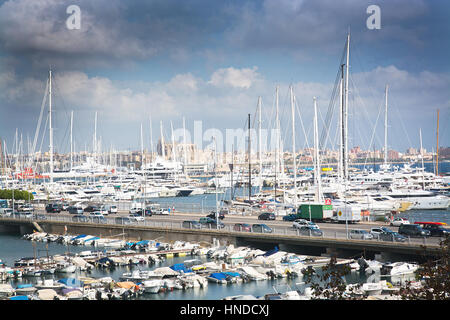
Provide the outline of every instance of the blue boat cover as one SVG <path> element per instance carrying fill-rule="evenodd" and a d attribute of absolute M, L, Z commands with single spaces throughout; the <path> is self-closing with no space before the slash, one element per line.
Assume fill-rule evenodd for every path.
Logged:
<path fill-rule="evenodd" d="M 17 284 L 17 289 L 20 289 L 33 287 L 33 285 L 31 284 L 19 284 L 18 286 Z"/>
<path fill-rule="evenodd" d="M 279 250 L 278 246 L 275 246 L 274 249 L 268 251 L 262 255 L 262 256 L 266 257 L 271 255 L 279 251 Z"/>
<path fill-rule="evenodd" d="M 98 237 L 90 237 L 92 238 L 88 238 L 84 240 L 84 242 L 94 240 L 101 239 Z"/>
<path fill-rule="evenodd" d="M 213 273 L 209 276 L 211 277 L 218 280 L 226 280 L 227 276 L 225 273 L 219 272 L 215 272 L 217 273 Z"/>
<path fill-rule="evenodd" d="M 177 263 L 179 264 L 175 264 L 170 267 L 172 270 L 180 272 L 181 271 L 185 273 L 192 272 L 192 270 L 191 269 L 186 267 L 184 264 L 185 263 Z"/>
<path fill-rule="evenodd" d="M 18 296 L 13 296 L 9 297 L 9 300 L 29 300 L 28 296 L 24 295 L 20 295 Z"/>
<path fill-rule="evenodd" d="M 79 239 L 83 237 L 84 237 L 88 236 L 85 234 L 81 234 L 83 235 L 79 235 L 77 236 L 72 238 L 71 240 L 74 240 Z"/>
<path fill-rule="evenodd" d="M 58 280 L 58 282 L 63 284 L 67 286 L 68 287 L 82 287 L 83 285 L 83 281 L 78 280 L 80 279 L 72 278 L 66 278 Z"/>
<path fill-rule="evenodd" d="M 134 243 L 137 245 L 148 245 L 149 243 L 149 241 L 147 240 L 143 240 L 138 242 Z"/>
<path fill-rule="evenodd" d="M 239 277 L 240 275 L 239 273 L 235 272 L 228 271 L 226 272 L 222 272 L 226 275 L 228 275 L 234 277 Z"/>

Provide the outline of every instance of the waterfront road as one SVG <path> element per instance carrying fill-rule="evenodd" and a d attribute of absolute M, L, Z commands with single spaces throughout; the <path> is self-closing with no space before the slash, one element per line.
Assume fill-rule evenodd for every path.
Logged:
<path fill-rule="evenodd" d="M 273 229 L 272 234 L 291 235 L 299 235 L 306 236 L 303 234 L 299 234 L 297 229 L 293 228 L 293 223 L 288 221 L 283 221 L 281 217 L 277 217 L 276 220 L 258 220 L 257 215 L 245 215 L 227 214 L 222 221 L 225 224 L 224 231 L 236 231 L 232 229 L 236 223 L 246 223 L 251 225 L 257 223 L 264 223 Z M 351 229 L 361 229 L 369 231 L 373 228 L 384 226 L 394 231 L 398 231 L 398 227 L 393 227 L 381 222 L 360 222 L 355 224 L 335 223 L 326 222 L 328 223 L 316 223 L 323 232 L 322 237 L 326 238 L 345 239 L 349 239 L 348 235 Z M 168 215 L 154 215 L 150 217 L 145 217 L 143 221 L 134 221 L 130 224 L 149 227 L 176 228 L 183 228 L 182 222 L 188 220 L 198 220 L 207 214 L 197 213 L 176 212 Z M 34 219 L 38 221 L 42 220 L 53 221 L 63 221 L 72 222 L 73 215 L 64 211 L 60 213 L 46 213 L 45 210 L 35 210 Z M 439 245 L 440 237 L 416 238 L 408 237 L 407 243 L 422 245 Z M 130 215 L 125 211 L 119 211 L 119 213 L 106 215 L 102 224 L 116 224 L 116 217 L 125 217 Z M 386 242 L 379 239 L 375 238 L 367 241 L 377 241 Z M 90 213 L 84 213 L 84 216 L 91 218 Z M 89 223 L 97 223 L 90 221 L 89 218 Z M 20 218 L 23 219 L 31 219 L 29 218 Z"/>

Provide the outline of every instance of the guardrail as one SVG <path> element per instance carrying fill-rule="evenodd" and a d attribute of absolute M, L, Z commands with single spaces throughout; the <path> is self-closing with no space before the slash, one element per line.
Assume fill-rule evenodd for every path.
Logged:
<path fill-rule="evenodd" d="M 216 230 L 216 228 L 210 224 L 206 225 L 202 225 L 201 229 L 191 227 L 189 228 L 184 227 L 182 221 L 157 221 L 146 218 L 142 221 L 132 221 L 124 220 L 120 217 L 104 217 L 101 222 L 96 221 L 96 216 L 84 215 L 86 221 L 76 221 L 75 216 L 60 215 L 54 214 L 34 214 L 26 217 L 22 215 L 14 215 L 8 216 L 0 215 L 0 221 L 8 219 L 33 222 L 51 222 L 84 223 L 96 225 L 112 225 L 146 227 L 173 229 L 205 230 Z M 321 230 L 323 234 L 319 236 L 306 233 L 301 233 L 299 229 L 286 227 L 272 227 L 272 232 L 256 232 L 252 227 L 249 231 L 239 230 L 235 230 L 234 225 L 226 224 L 223 228 L 217 229 L 223 231 L 233 233 L 250 233 L 257 234 L 266 233 L 275 235 L 292 236 L 320 239 L 321 238 L 341 240 L 362 241 L 370 243 L 376 242 L 383 243 L 388 243 L 403 244 L 394 240 L 383 240 L 378 237 L 374 237 L 374 239 L 351 239 L 348 235 L 345 230 L 339 231 Z M 413 245 L 438 245 L 442 239 L 437 237 L 433 238 L 414 238 L 408 237 L 404 244 Z M 122 220 L 115 220 L 118 218 Z"/>

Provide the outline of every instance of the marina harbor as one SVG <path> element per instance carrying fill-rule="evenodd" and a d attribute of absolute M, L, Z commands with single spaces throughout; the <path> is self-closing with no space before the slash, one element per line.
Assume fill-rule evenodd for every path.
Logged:
<path fill-rule="evenodd" d="M 172 319 L 260 316 L 274 319 L 287 314 L 283 306 L 292 305 L 297 315 L 302 304 L 267 303 L 271 300 L 449 300 L 450 200 L 450 88 L 448 28 L 450 1 L 382 1 L 379 5 L 360 0 L 340 1 L 309 0 L 171 1 L 76 1 L 76 5 L 58 1 L 0 0 L 0 301 L 9 306 L 13 300 L 38 301 L 90 301 L 131 300 L 135 306 L 141 301 L 194 300 L 177 308 L 171 305 L 128 309 L 113 301 L 123 311 L 157 311 Z M 206 307 L 206 300 L 220 302 L 220 308 Z"/>

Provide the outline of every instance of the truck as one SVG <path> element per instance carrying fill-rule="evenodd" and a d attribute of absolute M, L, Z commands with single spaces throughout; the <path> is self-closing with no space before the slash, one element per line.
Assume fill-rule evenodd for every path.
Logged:
<path fill-rule="evenodd" d="M 302 204 L 299 206 L 298 213 L 299 218 L 313 221 L 317 221 L 321 222 L 326 221 L 331 221 L 333 214 L 333 205 L 320 204 L 316 203 L 312 203 L 310 204 Z"/>
<path fill-rule="evenodd" d="M 361 208 L 357 207 L 347 206 L 343 206 L 339 207 L 335 207 L 332 220 L 339 223 L 356 223 L 360 221 L 361 221 Z"/>

